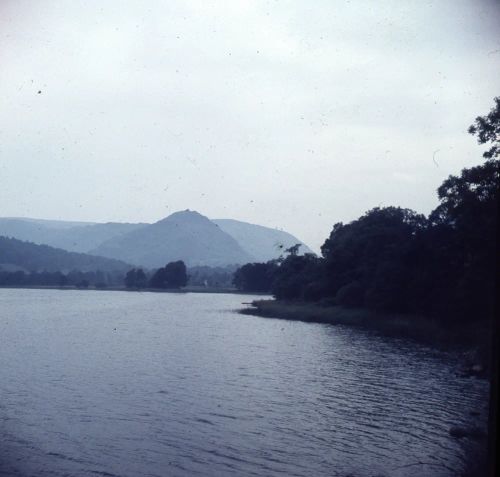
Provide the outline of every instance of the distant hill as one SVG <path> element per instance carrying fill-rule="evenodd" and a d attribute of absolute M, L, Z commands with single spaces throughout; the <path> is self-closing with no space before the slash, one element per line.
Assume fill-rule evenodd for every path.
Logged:
<path fill-rule="evenodd" d="M 241 264 L 253 261 L 254 257 L 244 251 L 237 241 L 206 217 L 196 212 L 188 211 L 177 212 L 164 219 L 117 237 L 110 239 L 91 251 L 94 254 L 120 259 L 132 263 L 151 268 L 163 266 L 170 261 L 177 260 L 182 260 L 189 266 L 221 266 L 231 264 Z"/>
<path fill-rule="evenodd" d="M 75 227 L 68 229 L 58 231 L 54 234 L 50 244 L 51 245 L 71 251 L 88 253 L 106 241 L 123 235 L 135 230 L 140 229 L 147 224 L 113 223 L 102 223 Z"/>
<path fill-rule="evenodd" d="M 150 268 L 157 268 L 164 265 L 169 261 L 184 260 L 187 266 L 208 266 L 215 267 L 265 261 L 277 258 L 288 248 L 301 242 L 300 253 L 311 253 L 310 249 L 294 236 L 286 232 L 279 230 L 230 219 L 211 220 L 195 211 L 185 211 L 176 213 L 153 224 L 137 223 L 102 223 L 62 221 L 24 218 L 0 218 L 0 236 L 10 237 L 38 244 L 44 244 L 71 252 L 88 253 L 99 256 L 122 260 L 135 265 Z"/>
<path fill-rule="evenodd" d="M 113 222 L 102 224 L 98 223 L 78 222 L 72 222 L 48 220 L 17 218 L 0 218 L 0 236 L 12 237 L 21 240 L 29 241 L 38 244 L 44 244 L 70 251 L 85 253 L 97 247 L 105 241 L 120 235 L 142 227 L 147 224 L 111 223 Z"/>
<path fill-rule="evenodd" d="M 311 249 L 304 244 L 298 239 L 289 233 L 275 229 L 230 219 L 215 219 L 211 221 L 219 226 L 225 232 L 233 237 L 248 254 L 254 257 L 254 261 L 263 262 L 277 258 L 288 248 L 296 244 L 301 244 L 299 251 L 300 254 L 309 253 L 313 253 Z"/>
<path fill-rule="evenodd" d="M 67 272 L 76 269 L 82 271 L 95 271 L 100 270 L 104 272 L 119 271 L 124 271 L 130 269 L 130 265 L 117 260 L 102 257 L 70 252 L 45 245 L 40 245 L 12 238 L 0 237 L 0 267 L 5 270 L 22 269 L 29 271 L 56 271 Z"/>
<path fill-rule="evenodd" d="M 71 221 L 44 219 L 28 218 L 10 217 L 5 218 L 0 218 L 0 225 L 4 222 L 22 222 L 29 223 L 48 228 L 55 229 L 66 229 L 74 227 L 90 225 L 96 224 L 93 222 Z"/>

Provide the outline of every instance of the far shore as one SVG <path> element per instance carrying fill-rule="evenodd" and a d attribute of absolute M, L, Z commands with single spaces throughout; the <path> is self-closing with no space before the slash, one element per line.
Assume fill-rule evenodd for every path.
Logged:
<path fill-rule="evenodd" d="M 260 295 L 265 296 L 269 296 L 269 293 L 251 292 L 242 291 L 235 288 L 210 287 L 196 286 L 190 286 L 177 289 L 142 288 L 128 288 L 124 286 L 114 286 L 98 287 L 90 286 L 86 287 L 68 286 L 44 285 L 14 285 L 10 286 L 2 285 L 0 289 L 38 289 L 42 290 L 46 289 L 53 290 L 103 291 L 113 291 L 136 292 L 169 293 L 211 293 L 232 294 L 249 295 L 256 296 Z"/>

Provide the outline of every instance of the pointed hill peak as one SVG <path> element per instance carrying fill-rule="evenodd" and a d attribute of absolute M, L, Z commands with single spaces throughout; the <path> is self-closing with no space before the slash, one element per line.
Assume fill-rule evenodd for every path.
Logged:
<path fill-rule="evenodd" d="M 188 209 L 187 210 L 175 212 L 168 216 L 156 222 L 157 224 L 162 223 L 181 223 L 185 224 L 196 223 L 211 223 L 210 219 L 196 211 L 192 211 Z"/>

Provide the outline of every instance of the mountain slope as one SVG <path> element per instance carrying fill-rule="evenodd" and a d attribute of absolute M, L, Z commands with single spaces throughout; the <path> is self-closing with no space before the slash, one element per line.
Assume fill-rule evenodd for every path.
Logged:
<path fill-rule="evenodd" d="M 92 250 L 93 254 L 119 259 L 139 265 L 151 268 L 163 266 L 170 261 L 182 260 L 189 266 L 220 266 L 232 264 L 243 264 L 255 259 L 243 249 L 234 239 L 206 217 L 194 211 L 185 211 L 175 213 L 164 219 L 152 224 L 111 239 Z"/>
<path fill-rule="evenodd" d="M 286 248 L 302 242 L 292 235 L 283 231 L 230 219 L 211 220 L 196 212 L 185 211 L 176 213 L 154 224 L 135 223 L 99 223 L 62 221 L 24 218 L 0 218 L 0 236 L 10 237 L 39 244 L 43 244 L 73 252 L 88 253 L 124 260 L 139 266 L 154 267 L 164 266 L 167 261 L 182 259 L 190 266 L 222 266 L 269 260 L 279 257 Z M 311 253 L 310 249 L 302 244 L 301 253 Z"/>
<path fill-rule="evenodd" d="M 95 248 L 105 241 L 120 235 L 142 227 L 146 224 L 112 223 L 101 224 L 97 223 L 73 222 L 57 221 L 34 219 L 6 218 L 0 218 L 0 236 L 12 237 L 21 240 L 29 241 L 38 244 L 44 244 L 70 251 L 85 253 Z"/>
<path fill-rule="evenodd" d="M 309 253 L 313 253 L 311 249 L 298 239 L 289 233 L 275 229 L 230 219 L 215 219 L 211 221 L 219 226 L 221 230 L 232 236 L 248 254 L 254 257 L 255 261 L 262 262 L 277 258 L 288 248 L 298 243 L 302 245 L 299 250 L 300 254 Z"/>
<path fill-rule="evenodd" d="M 59 230 L 53 235 L 49 244 L 50 245 L 72 251 L 86 253 L 94 249 L 104 242 L 113 238 L 118 237 L 134 230 L 142 228 L 146 224 L 114 223 L 105 223 L 101 224 L 95 224 L 70 228 L 71 229 Z"/>
<path fill-rule="evenodd" d="M 81 226 L 92 225 L 96 222 L 69 221 L 63 220 L 42 219 L 30 218 L 9 217 L 4 218 L 0 218 L 0 223 L 7 221 L 16 221 L 29 223 L 35 225 L 41 226 L 52 229 L 66 229 Z"/>
<path fill-rule="evenodd" d="M 5 270 L 13 267 L 20 267 L 28 271 L 56 271 L 67 272 L 76 269 L 82 271 L 95 271 L 100 270 L 104 272 L 113 271 L 125 271 L 129 269 L 130 265 L 117 260 L 102 257 L 70 252 L 45 245 L 40 245 L 28 242 L 21 241 L 13 238 L 0 237 L 0 264 Z"/>

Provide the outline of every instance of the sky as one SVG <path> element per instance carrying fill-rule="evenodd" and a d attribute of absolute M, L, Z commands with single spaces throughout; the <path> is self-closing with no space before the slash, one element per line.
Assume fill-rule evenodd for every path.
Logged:
<path fill-rule="evenodd" d="M 35 0 L 0 0 L 0 216 L 103 222 L 154 222 L 178 210 L 193 209 L 211 218 L 233 218 L 289 231 L 317 251 L 337 221 L 352 221 L 373 207 L 396 205 L 427 214 L 437 205 L 436 189 L 446 177 L 481 162 L 483 148 L 466 131 L 476 116 L 488 113 L 500 91 L 500 4 L 493 0 L 388 0 L 383 2 L 326 0 L 221 1 Z"/>

